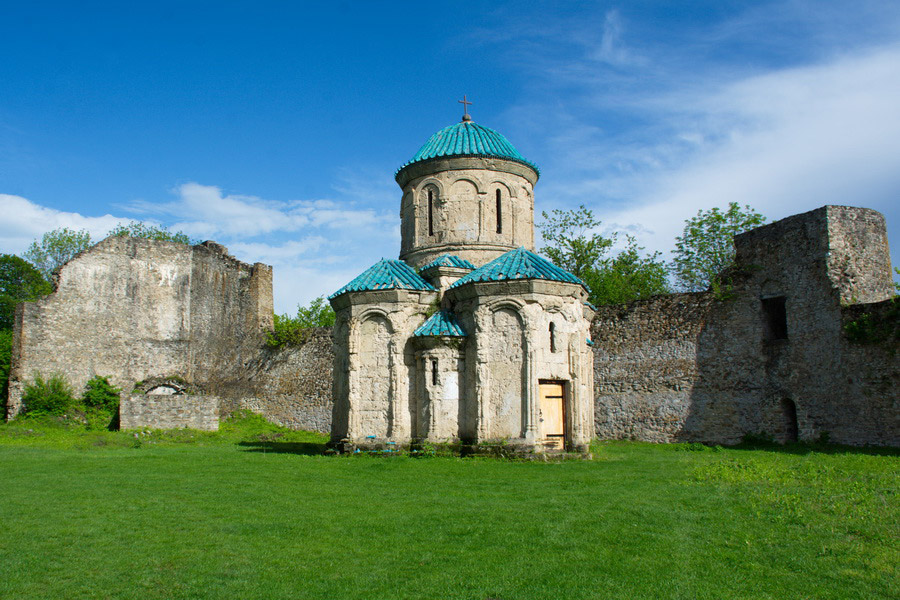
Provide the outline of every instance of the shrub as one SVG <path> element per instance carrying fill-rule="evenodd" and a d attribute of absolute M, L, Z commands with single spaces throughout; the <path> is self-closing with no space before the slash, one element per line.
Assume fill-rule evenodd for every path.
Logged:
<path fill-rule="evenodd" d="M 119 403 L 121 390 L 115 387 L 110 384 L 107 377 L 96 375 L 87 382 L 82 398 L 85 407 L 89 409 L 98 409 L 108 411 L 113 411 L 117 410 Z"/>
<path fill-rule="evenodd" d="M 23 405 L 23 413 L 28 414 L 41 413 L 53 415 L 62 415 L 77 404 L 71 387 L 62 375 L 52 375 L 49 379 L 45 379 L 38 373 L 35 373 L 33 382 L 25 385 L 22 401 Z"/>
<path fill-rule="evenodd" d="M 289 314 L 274 315 L 274 330 L 267 335 L 267 345 L 276 348 L 285 345 L 301 346 L 308 341 L 311 329 L 318 327 L 330 327 L 334 325 L 335 319 L 335 314 L 323 295 L 311 301 L 308 307 L 298 306 L 297 316 L 292 318 Z"/>

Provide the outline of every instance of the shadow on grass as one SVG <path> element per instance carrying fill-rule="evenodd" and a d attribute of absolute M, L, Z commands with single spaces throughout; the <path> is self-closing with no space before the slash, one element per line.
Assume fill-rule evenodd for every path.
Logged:
<path fill-rule="evenodd" d="M 734 450 L 742 450 L 763 451 L 777 453 L 799 455 L 806 455 L 814 453 L 821 454 L 858 454 L 880 456 L 900 456 L 900 448 L 890 447 L 865 446 L 861 447 L 826 443 L 807 443 L 801 442 L 782 444 L 770 442 L 751 441 L 728 447 Z"/>
<path fill-rule="evenodd" d="M 243 441 L 236 444 L 247 452 L 271 453 L 305 455 L 310 456 L 325 454 L 326 446 L 324 442 L 320 443 L 310 442 L 287 442 L 265 441 Z"/>

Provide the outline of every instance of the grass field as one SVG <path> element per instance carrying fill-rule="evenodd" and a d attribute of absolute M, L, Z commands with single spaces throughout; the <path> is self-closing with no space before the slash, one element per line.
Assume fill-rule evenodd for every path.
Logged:
<path fill-rule="evenodd" d="M 220 433 L 179 432 L 90 432 L 25 422 L 0 426 L 0 598 L 321 598 L 325 599 L 712 598 L 900 598 L 900 510 L 897 453 L 822 447 L 715 449 L 692 445 L 596 444 L 593 460 L 552 463 L 445 457 L 320 456 L 324 439 L 314 434 L 289 432 L 252 418 L 229 422 Z"/>

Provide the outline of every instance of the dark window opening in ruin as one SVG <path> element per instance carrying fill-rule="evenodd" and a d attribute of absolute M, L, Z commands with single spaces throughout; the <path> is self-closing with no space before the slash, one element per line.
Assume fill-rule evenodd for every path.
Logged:
<path fill-rule="evenodd" d="M 557 351 L 556 346 L 555 325 L 552 321 L 549 325 L 549 333 L 550 347 L 550 351 L 554 353 Z"/>
<path fill-rule="evenodd" d="M 785 297 L 781 296 L 778 297 L 766 298 L 762 299 L 762 304 L 765 322 L 765 337 L 766 341 L 784 340 L 788 338 Z"/>
<path fill-rule="evenodd" d="M 432 385 L 438 385 L 438 363 L 437 359 L 432 359 L 431 364 L 432 362 Z"/>
<path fill-rule="evenodd" d="M 501 192 L 498 188 L 496 191 L 496 231 L 498 234 L 502 234 L 502 213 L 501 196 Z"/>
<path fill-rule="evenodd" d="M 428 192 L 428 236 L 434 236 L 433 217 L 433 193 L 430 189 Z"/>
<path fill-rule="evenodd" d="M 798 428 L 797 412 L 795 403 L 789 399 L 783 399 L 781 402 L 785 425 L 785 443 L 790 443 L 797 442 L 799 433 Z"/>

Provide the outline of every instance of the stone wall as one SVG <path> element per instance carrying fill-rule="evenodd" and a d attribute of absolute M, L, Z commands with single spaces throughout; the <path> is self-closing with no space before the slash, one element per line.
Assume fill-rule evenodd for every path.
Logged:
<path fill-rule="evenodd" d="M 767 225 L 736 237 L 737 263 L 732 296 L 718 300 L 707 294 L 664 296 L 622 307 L 602 307 L 593 325 L 597 434 L 604 438 L 631 438 L 662 442 L 681 440 L 733 443 L 748 434 L 769 435 L 778 441 L 828 439 L 835 442 L 857 445 L 900 445 L 900 409 L 897 398 L 899 358 L 895 344 L 863 345 L 849 343 L 844 332 L 847 315 L 859 311 L 887 312 L 892 288 L 884 220 L 879 213 L 867 209 L 828 206 Z M 870 306 L 842 308 L 842 303 L 859 298 L 882 302 Z"/>
<path fill-rule="evenodd" d="M 243 369 L 234 371 L 234 378 L 226 382 L 222 381 L 220 387 L 223 391 L 221 410 L 223 416 L 237 410 L 249 410 L 263 415 L 271 421 L 290 428 L 330 433 L 332 410 L 332 366 L 334 354 L 331 328 L 318 328 L 311 331 L 307 342 L 300 347 L 261 348 L 258 355 Z"/>
<path fill-rule="evenodd" d="M 161 394 L 133 394 L 123 396 L 120 403 L 120 428 L 124 430 L 144 428 L 153 429 L 168 429 L 187 428 L 211 431 L 218 430 L 220 401 L 218 397 L 180 394 L 165 395 Z"/>
<path fill-rule="evenodd" d="M 55 279 L 55 291 L 47 297 L 17 306 L 13 340 L 7 416 L 11 417 L 19 412 L 24 385 L 35 373 L 64 375 L 78 392 L 93 375 L 108 376 L 112 384 L 129 392 L 136 382 L 156 377 L 178 376 L 213 394 L 258 353 L 266 330 L 272 327 L 271 267 L 262 264 L 248 265 L 229 256 L 223 246 L 210 242 L 195 246 L 129 237 L 110 237 L 76 256 L 62 267 Z"/>

